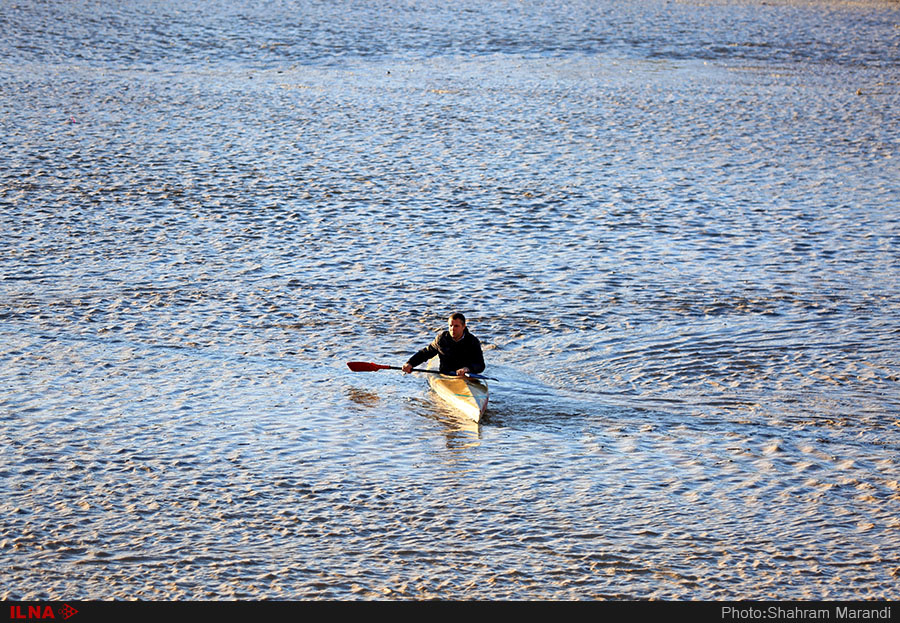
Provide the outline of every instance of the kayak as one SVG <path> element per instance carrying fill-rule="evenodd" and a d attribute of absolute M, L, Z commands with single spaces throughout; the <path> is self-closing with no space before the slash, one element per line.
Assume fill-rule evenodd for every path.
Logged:
<path fill-rule="evenodd" d="M 488 404 L 488 387 L 485 381 L 491 378 L 480 375 L 462 377 L 441 374 L 437 370 L 436 360 L 432 360 L 427 370 L 417 369 L 411 370 L 417 372 L 430 372 L 429 384 L 433 391 L 450 405 L 476 423 L 480 422 Z M 346 362 L 351 371 L 358 372 L 367 372 L 387 369 L 402 370 L 401 367 L 358 361 Z"/>
<path fill-rule="evenodd" d="M 476 379 L 438 374 L 429 375 L 428 381 L 432 390 L 447 403 L 470 419 L 476 422 L 480 421 L 486 409 L 488 402 L 488 386 L 484 381 Z"/>

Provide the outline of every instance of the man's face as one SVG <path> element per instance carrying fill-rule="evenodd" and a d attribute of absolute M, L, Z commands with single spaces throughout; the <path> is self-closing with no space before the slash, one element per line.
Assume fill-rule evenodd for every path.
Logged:
<path fill-rule="evenodd" d="M 455 340 L 459 340 L 463 336 L 465 325 L 461 320 L 451 318 L 448 321 L 448 328 L 452 338 Z"/>

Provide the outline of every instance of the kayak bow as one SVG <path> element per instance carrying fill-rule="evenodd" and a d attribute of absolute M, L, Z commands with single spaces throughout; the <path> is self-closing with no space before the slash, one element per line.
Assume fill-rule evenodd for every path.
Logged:
<path fill-rule="evenodd" d="M 487 383 L 478 378 L 441 375 L 428 377 L 429 385 L 434 392 L 447 403 L 467 417 L 475 422 L 480 422 L 487 407 L 489 394 Z"/>

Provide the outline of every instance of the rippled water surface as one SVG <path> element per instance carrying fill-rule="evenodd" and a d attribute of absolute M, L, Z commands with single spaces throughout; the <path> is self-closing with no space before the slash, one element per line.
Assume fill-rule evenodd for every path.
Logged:
<path fill-rule="evenodd" d="M 896 2 L 469 2 L 222 2 L 0 2 L 0 362 L 3 593 L 6 599 L 811 599 L 897 598 L 900 533 L 900 293 L 900 5 Z M 486 347 L 492 401 L 484 424 L 471 427 L 436 401 L 422 378 L 391 372 L 351 373 L 346 360 L 400 364 L 460 308 Z"/>

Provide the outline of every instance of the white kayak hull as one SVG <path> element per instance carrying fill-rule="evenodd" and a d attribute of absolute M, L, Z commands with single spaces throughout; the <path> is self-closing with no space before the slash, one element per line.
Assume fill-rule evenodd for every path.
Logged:
<path fill-rule="evenodd" d="M 488 386 L 484 381 L 445 375 L 429 374 L 428 379 L 430 387 L 439 397 L 456 410 L 475 422 L 480 422 L 487 407 L 488 401 Z"/>

